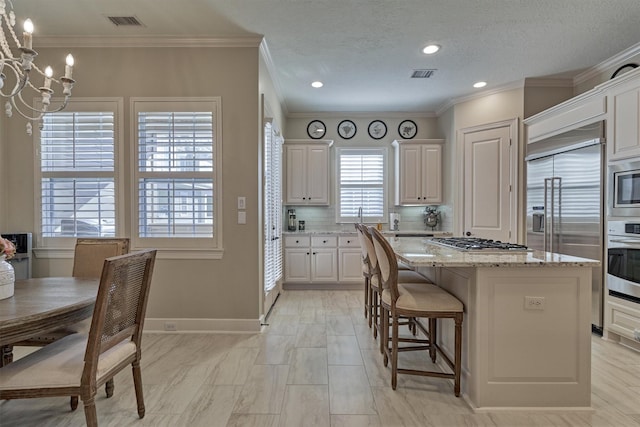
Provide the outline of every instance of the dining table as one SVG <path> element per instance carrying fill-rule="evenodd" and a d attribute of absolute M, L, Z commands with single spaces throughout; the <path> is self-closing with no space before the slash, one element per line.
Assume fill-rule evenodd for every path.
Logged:
<path fill-rule="evenodd" d="M 13 344 L 61 328 L 69 326 L 92 316 L 99 284 L 99 278 L 57 277 L 45 277 L 20 280 L 16 280 L 13 297 L 0 300 L 0 346 L 2 350 L 2 356 L 0 360 L 0 367 L 11 361 Z"/>

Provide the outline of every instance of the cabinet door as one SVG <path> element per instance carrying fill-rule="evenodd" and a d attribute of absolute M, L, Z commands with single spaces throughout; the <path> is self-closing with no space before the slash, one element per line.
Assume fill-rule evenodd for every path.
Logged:
<path fill-rule="evenodd" d="M 422 191 L 420 203 L 425 204 L 440 203 L 442 200 L 442 185 L 441 178 L 442 174 L 441 167 L 441 146 L 437 145 L 424 145 L 421 153 L 422 157 L 421 161 L 422 173 L 422 182 L 421 187 Z"/>
<path fill-rule="evenodd" d="M 329 204 L 329 147 L 325 146 L 307 146 L 307 158 L 306 197 L 305 201 L 309 204 L 320 205 L 325 205 Z"/>
<path fill-rule="evenodd" d="M 400 194 L 400 204 L 419 204 L 421 201 L 421 162 L 421 146 L 416 145 L 410 146 L 400 146 L 399 174 L 400 184 L 399 188 Z"/>
<path fill-rule="evenodd" d="M 337 282 L 337 249 L 312 249 L 311 262 L 311 280 L 321 282 Z"/>
<path fill-rule="evenodd" d="M 608 95 L 609 109 L 612 119 L 612 124 L 608 124 L 607 129 L 608 133 L 607 138 L 607 144 L 609 151 L 609 160 L 623 159 L 631 157 L 640 156 L 640 79 L 635 79 L 617 87 L 612 88 Z"/>
<path fill-rule="evenodd" d="M 286 184 L 285 203 L 290 204 L 306 204 L 306 178 L 307 174 L 306 167 L 307 152 L 305 146 L 285 146 L 286 170 Z"/>
<path fill-rule="evenodd" d="M 308 248 L 303 249 L 293 248 L 285 248 L 285 281 L 292 282 L 308 282 L 310 279 L 310 252 Z"/>
<path fill-rule="evenodd" d="M 364 280 L 362 273 L 361 261 L 362 257 L 360 249 L 353 249 L 339 249 L 339 260 L 338 264 L 339 268 L 339 276 L 338 280 L 341 282 L 363 282 Z"/>

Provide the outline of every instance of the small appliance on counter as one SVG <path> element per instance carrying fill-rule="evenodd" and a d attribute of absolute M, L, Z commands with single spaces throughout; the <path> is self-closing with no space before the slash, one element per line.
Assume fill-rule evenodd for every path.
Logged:
<path fill-rule="evenodd" d="M 305 231 L 305 221 L 303 220 L 299 220 L 298 223 L 298 230 L 301 231 Z"/>
<path fill-rule="evenodd" d="M 399 231 L 400 214 L 396 213 L 390 213 L 390 231 Z"/>
<path fill-rule="evenodd" d="M 296 231 L 297 227 L 296 220 L 296 213 L 295 209 L 288 209 L 287 214 L 287 221 L 288 219 L 287 225 L 288 223 L 287 230 L 290 231 Z"/>
<path fill-rule="evenodd" d="M 435 206 L 426 206 L 424 214 L 424 221 L 425 225 L 433 230 L 436 228 L 440 221 L 440 214 Z"/>

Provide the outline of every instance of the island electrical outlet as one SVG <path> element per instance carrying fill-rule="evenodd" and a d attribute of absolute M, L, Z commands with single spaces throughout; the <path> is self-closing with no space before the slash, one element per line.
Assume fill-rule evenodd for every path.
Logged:
<path fill-rule="evenodd" d="M 544 310 L 545 308 L 545 298 L 543 297 L 539 297 L 525 296 L 525 309 L 530 310 Z"/>

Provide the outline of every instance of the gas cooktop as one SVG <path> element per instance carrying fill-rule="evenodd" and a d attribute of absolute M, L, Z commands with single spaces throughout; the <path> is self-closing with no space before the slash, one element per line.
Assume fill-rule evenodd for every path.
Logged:
<path fill-rule="evenodd" d="M 524 252 L 529 251 L 529 248 L 523 245 L 508 243 L 487 239 L 468 237 L 454 237 L 446 238 L 432 238 L 430 242 L 443 246 L 465 251 L 492 252 L 492 251 L 501 252 Z"/>

